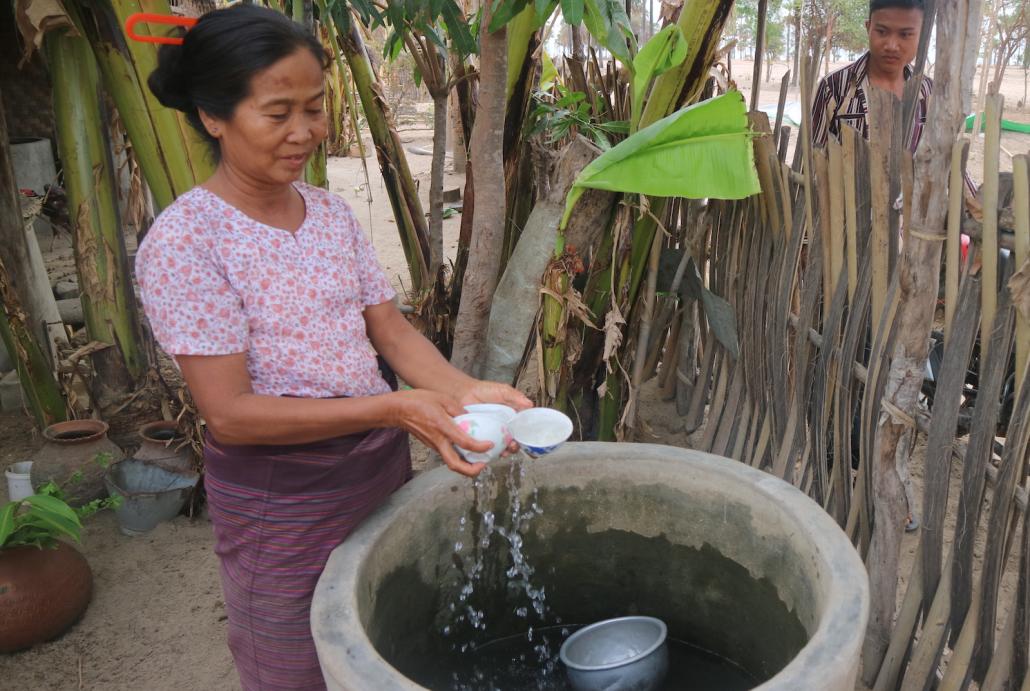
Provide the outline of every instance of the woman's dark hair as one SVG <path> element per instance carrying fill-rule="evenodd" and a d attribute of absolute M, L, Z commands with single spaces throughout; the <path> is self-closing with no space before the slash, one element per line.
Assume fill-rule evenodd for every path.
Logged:
<path fill-rule="evenodd" d="M 185 33 L 183 45 L 163 45 L 159 51 L 157 67 L 148 78 L 148 86 L 158 100 L 165 106 L 185 112 L 189 122 L 211 146 L 217 156 L 218 142 L 205 129 L 199 115 L 199 109 L 219 119 L 230 119 L 238 104 L 248 96 L 253 76 L 301 48 L 310 50 L 325 70 L 328 65 L 328 56 L 319 41 L 302 26 L 276 11 L 256 5 L 239 5 L 210 12 L 202 16 L 194 27 Z"/>

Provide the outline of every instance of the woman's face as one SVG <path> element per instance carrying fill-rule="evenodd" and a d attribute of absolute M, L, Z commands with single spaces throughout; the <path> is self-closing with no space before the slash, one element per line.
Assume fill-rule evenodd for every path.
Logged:
<path fill-rule="evenodd" d="M 327 134 L 327 121 L 324 109 L 324 87 L 322 67 L 309 50 L 301 48 L 253 76 L 249 95 L 238 104 L 231 118 L 223 120 L 201 113 L 205 126 L 219 141 L 222 164 L 231 167 L 234 172 L 259 184 L 272 185 L 288 184 L 300 178 L 308 159 Z"/>

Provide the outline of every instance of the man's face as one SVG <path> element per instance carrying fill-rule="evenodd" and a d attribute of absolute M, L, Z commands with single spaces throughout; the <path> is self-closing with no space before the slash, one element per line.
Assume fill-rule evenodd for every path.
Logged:
<path fill-rule="evenodd" d="M 866 23 L 868 32 L 871 57 L 881 71 L 888 72 L 900 71 L 916 57 L 923 19 L 922 9 L 886 8 L 873 11 Z"/>

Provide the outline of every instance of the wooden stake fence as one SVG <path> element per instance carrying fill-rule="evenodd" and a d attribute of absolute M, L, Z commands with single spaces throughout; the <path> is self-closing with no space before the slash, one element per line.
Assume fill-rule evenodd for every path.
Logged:
<path fill-rule="evenodd" d="M 895 492 L 874 448 L 895 340 L 899 292 L 895 257 L 904 243 L 895 202 L 903 192 L 911 193 L 911 156 L 901 148 L 901 103 L 873 96 L 870 106 L 880 111 L 870 144 L 849 128 L 823 152 L 801 142 L 805 173 L 786 164 L 785 132 L 774 133 L 763 113 L 754 115 L 756 161 L 763 192 L 759 197 L 739 202 L 710 201 L 699 217 L 706 240 L 691 250 L 708 288 L 731 303 L 737 320 L 739 356 L 735 359 L 706 326 L 703 311 L 687 297 L 681 302 L 682 319 L 666 320 L 667 349 L 660 374 L 702 449 L 734 458 L 793 482 L 827 508 L 866 558 L 874 530 L 874 500 L 879 493 Z M 885 639 L 867 648 L 863 676 L 874 689 L 966 688 L 970 680 L 986 688 L 1030 688 L 1030 531 L 1023 528 L 1027 507 L 1027 457 L 1030 444 L 1030 395 L 1024 375 L 1030 350 L 1027 297 L 1009 292 L 1009 276 L 1024 266 L 1030 255 L 1030 185 L 1026 156 L 1014 160 L 1014 234 L 999 241 L 996 181 L 988 186 L 981 239 L 969 249 L 979 261 L 963 263 L 960 252 L 961 190 L 968 143 L 959 139 L 952 150 L 951 194 L 940 314 L 941 364 L 924 410 L 913 416 L 897 409 L 885 411 L 925 438 L 923 489 L 912 510 L 922 519 L 916 554 L 899 607 L 890 612 Z M 988 165 L 996 166 L 1001 100 L 996 98 L 987 108 Z M 1004 575 L 1019 577 L 1014 593 L 1000 587 Z M 1009 256 L 999 252 L 998 246 L 1016 248 Z"/>

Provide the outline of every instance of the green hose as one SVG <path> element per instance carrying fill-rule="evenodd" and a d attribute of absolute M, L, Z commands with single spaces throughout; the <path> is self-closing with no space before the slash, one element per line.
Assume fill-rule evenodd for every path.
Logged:
<path fill-rule="evenodd" d="M 1030 123 L 1020 123 L 1004 119 L 1001 120 L 1001 130 L 1026 134 L 1030 134 Z M 965 124 L 965 131 L 972 131 L 975 115 L 971 115 L 967 117 Z M 984 129 L 985 124 L 981 117 L 981 133 Z"/>

